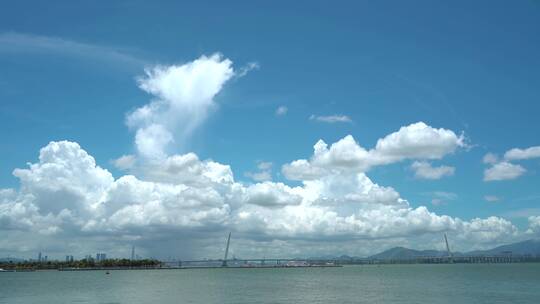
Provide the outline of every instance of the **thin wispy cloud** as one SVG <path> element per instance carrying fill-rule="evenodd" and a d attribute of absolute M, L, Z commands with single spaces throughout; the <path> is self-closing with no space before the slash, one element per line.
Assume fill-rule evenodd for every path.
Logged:
<path fill-rule="evenodd" d="M 540 216 L 540 208 L 521 208 L 523 209 L 518 209 L 506 212 L 500 215 L 507 218 L 528 218 L 531 216 Z"/>
<path fill-rule="evenodd" d="M 244 66 L 240 68 L 239 69 L 236 74 L 236 78 L 240 78 L 245 76 L 251 71 L 260 69 L 260 64 L 257 62 L 249 62 Z"/>
<path fill-rule="evenodd" d="M 485 164 L 494 164 L 498 162 L 498 156 L 496 154 L 492 153 L 488 153 L 483 157 L 482 162 Z"/>
<path fill-rule="evenodd" d="M 485 201 L 490 202 L 497 202 L 501 200 L 500 197 L 493 195 L 485 195 L 484 198 Z"/>
<path fill-rule="evenodd" d="M 245 176 L 250 178 L 257 182 L 268 181 L 272 180 L 272 162 L 258 162 L 257 166 L 258 172 L 247 172 L 246 171 Z"/>
<path fill-rule="evenodd" d="M 535 195 L 530 195 L 522 197 L 517 198 L 513 200 L 514 202 L 531 201 L 540 201 L 540 195 L 538 194 L 533 194 Z"/>
<path fill-rule="evenodd" d="M 283 116 L 287 114 L 288 110 L 289 109 L 285 106 L 280 106 L 276 109 L 275 114 L 277 116 Z"/>
<path fill-rule="evenodd" d="M 107 61 L 108 63 L 128 65 L 143 67 L 149 63 L 144 60 L 131 54 L 125 49 L 107 46 L 80 42 L 73 40 L 57 37 L 28 34 L 13 32 L 0 33 L 0 53 L 15 53 L 19 54 L 30 53 L 51 53 L 102 61 Z"/>
<path fill-rule="evenodd" d="M 135 163 L 136 163 L 136 159 L 135 155 L 124 155 L 120 157 L 111 161 L 111 162 L 117 169 L 122 170 L 128 170 L 134 167 Z"/>
<path fill-rule="evenodd" d="M 431 192 L 427 192 L 422 194 L 422 195 L 431 197 L 431 204 L 435 206 L 442 206 L 447 205 L 450 201 L 454 201 L 459 197 L 456 193 L 444 191 L 435 191 Z"/>
<path fill-rule="evenodd" d="M 452 176 L 455 172 L 455 168 L 450 166 L 443 166 L 433 167 L 432 164 L 426 161 L 415 161 L 410 167 L 414 172 L 415 178 L 422 179 L 426 179 L 435 180 L 440 179 L 446 176 Z"/>
<path fill-rule="evenodd" d="M 345 115 L 330 115 L 326 116 L 310 115 L 309 119 L 314 121 L 326 123 L 352 123 L 352 119 L 349 116 Z"/>

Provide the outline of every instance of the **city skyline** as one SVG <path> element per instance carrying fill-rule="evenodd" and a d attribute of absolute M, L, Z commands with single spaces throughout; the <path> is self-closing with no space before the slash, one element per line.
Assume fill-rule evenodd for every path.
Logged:
<path fill-rule="evenodd" d="M 161 7 L 142 3 L 71 4 L 68 0 L 45 4 L 21 1 L 0 12 L 0 126 L 3 141 L 0 152 L 0 256 L 32 257 L 40 251 L 59 258 L 106 253 L 108 257 L 133 256 L 134 246 L 143 257 L 222 257 L 227 232 L 234 234 L 230 255 L 255 257 L 345 254 L 364 257 L 394 246 L 445 250 L 441 237 L 446 233 L 458 251 L 470 251 L 540 237 L 540 125 L 535 121 L 540 108 L 540 12 L 537 2 L 482 1 L 449 5 L 442 1 L 416 1 L 416 5 L 359 2 L 349 7 L 294 3 L 284 12 L 278 3 L 191 4 L 162 3 Z M 194 18 L 190 11 L 205 11 L 205 19 Z M 100 23 L 91 17 L 100 11 Z"/>

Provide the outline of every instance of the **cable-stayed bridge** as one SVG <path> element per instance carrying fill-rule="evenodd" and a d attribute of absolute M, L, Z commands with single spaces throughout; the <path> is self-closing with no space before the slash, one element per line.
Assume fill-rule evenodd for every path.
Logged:
<path fill-rule="evenodd" d="M 486 256 L 475 256 L 455 255 L 452 253 L 446 233 L 444 235 L 444 243 L 446 250 L 446 255 L 440 256 L 424 256 L 401 258 L 386 258 L 382 259 L 370 258 L 356 258 L 344 259 L 340 258 L 328 259 L 309 258 L 305 259 L 299 258 L 252 258 L 228 259 L 231 238 L 231 234 L 229 232 L 226 245 L 224 259 L 181 260 L 163 261 L 161 266 L 175 268 L 253 268 L 257 267 L 262 268 L 289 267 L 337 267 L 350 264 L 364 265 L 375 264 L 440 264 L 463 263 L 467 264 L 486 263 L 505 263 L 528 262 L 536 262 L 540 261 L 540 257 L 514 256 L 508 252 L 500 255 Z"/>

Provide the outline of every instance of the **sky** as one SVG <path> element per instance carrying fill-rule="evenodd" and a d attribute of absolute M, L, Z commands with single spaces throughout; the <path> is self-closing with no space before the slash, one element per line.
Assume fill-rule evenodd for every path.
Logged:
<path fill-rule="evenodd" d="M 444 249 L 443 234 L 447 232 L 453 250 L 466 251 L 540 237 L 540 124 L 540 1 L 504 1 L 277 1 L 265 2 L 243 1 L 107 1 L 4 1 L 0 15 L 0 256 L 35 258 L 40 251 L 57 258 L 106 252 L 110 257 L 129 257 L 133 245 L 141 256 L 162 258 L 221 258 L 228 231 L 232 232 L 231 253 L 241 258 L 340 255 L 366 256 L 394 246 Z"/>

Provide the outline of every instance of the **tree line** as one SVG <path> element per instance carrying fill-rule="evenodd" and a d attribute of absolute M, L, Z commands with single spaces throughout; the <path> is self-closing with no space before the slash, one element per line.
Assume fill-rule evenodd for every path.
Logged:
<path fill-rule="evenodd" d="M 36 261 L 6 261 L 0 262 L 0 268 L 6 269 L 24 269 L 28 270 L 47 269 L 78 268 L 155 268 L 161 266 L 161 262 L 154 259 L 141 259 L 137 260 L 123 259 L 108 259 L 101 261 L 97 261 L 93 259 L 80 259 L 82 260 L 66 261 L 48 261 L 44 262 Z"/>

